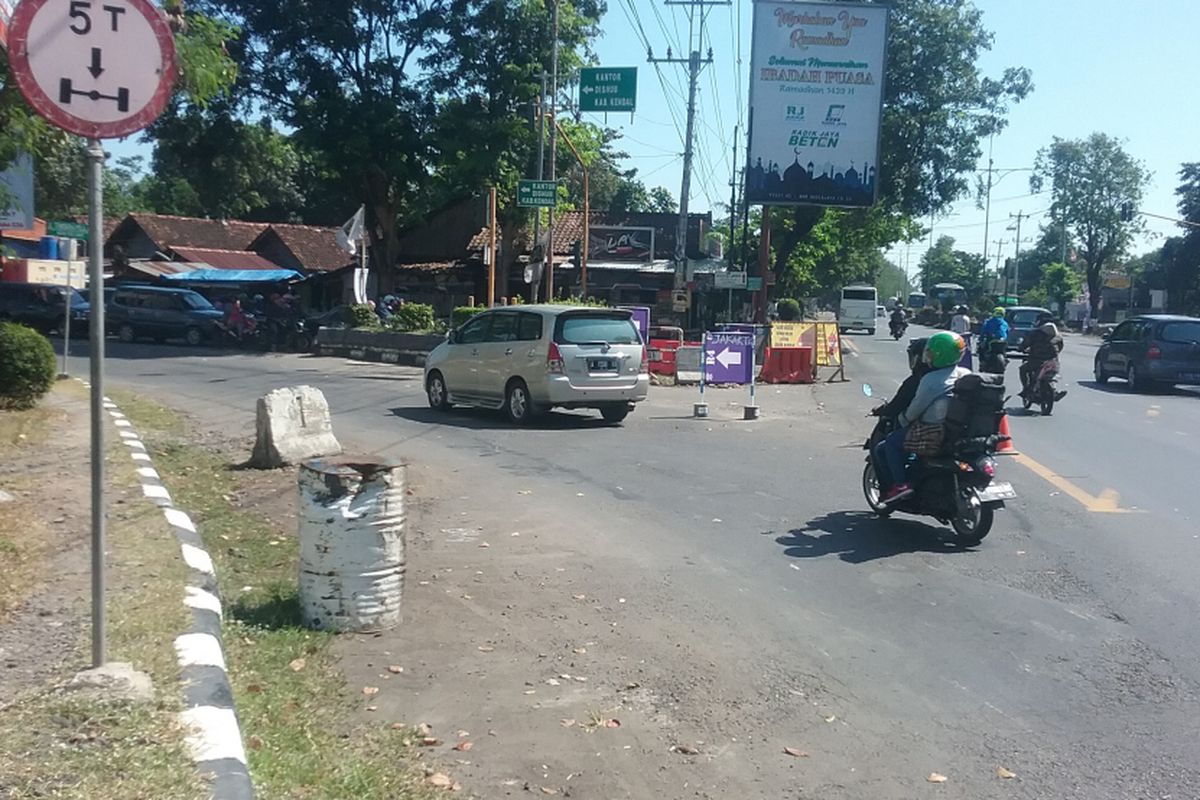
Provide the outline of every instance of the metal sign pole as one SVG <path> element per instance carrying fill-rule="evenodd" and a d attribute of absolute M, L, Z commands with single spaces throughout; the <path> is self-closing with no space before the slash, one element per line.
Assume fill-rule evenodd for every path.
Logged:
<path fill-rule="evenodd" d="M 105 155 L 100 139 L 91 139 L 87 150 L 90 228 L 88 278 L 90 287 L 90 393 L 91 456 L 92 600 L 92 667 L 99 667 L 106 663 L 107 653 L 105 603 L 105 550 L 106 546 L 104 480 L 105 437 L 104 432 L 104 368 L 105 346 L 103 260 L 103 205 L 102 172 Z"/>
<path fill-rule="evenodd" d="M 757 332 L 758 326 L 755 325 L 751 334 L 750 353 L 750 402 L 748 406 L 744 407 L 744 420 L 754 420 L 758 418 L 759 414 L 759 408 L 756 403 L 756 392 L 757 348 Z"/>
<path fill-rule="evenodd" d="M 707 418 L 709 410 L 704 398 L 707 368 L 707 333 L 702 333 L 701 342 L 700 365 L 700 380 L 699 384 L 700 392 L 700 401 L 694 405 L 694 417 L 699 418 Z"/>
<path fill-rule="evenodd" d="M 69 377 L 68 364 L 69 347 L 71 334 L 72 293 L 73 289 L 71 282 L 71 259 L 74 254 L 74 240 L 71 240 L 70 250 L 68 254 L 66 280 L 66 290 L 64 296 L 64 321 L 63 344 L 62 364 L 59 376 L 65 378 Z"/>

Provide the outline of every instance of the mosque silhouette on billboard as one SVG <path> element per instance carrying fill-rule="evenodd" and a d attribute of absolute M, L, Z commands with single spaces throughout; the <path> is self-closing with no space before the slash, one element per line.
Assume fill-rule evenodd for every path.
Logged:
<path fill-rule="evenodd" d="M 852 160 L 845 170 L 828 162 L 822 165 L 819 172 L 813 162 L 801 166 L 797 155 L 793 163 L 781 172 L 777 162 L 771 161 L 764 165 L 761 156 L 746 173 L 746 198 L 749 203 L 803 203 L 807 202 L 856 206 L 868 206 L 874 202 L 876 187 L 876 168 L 865 163 L 861 171 L 856 168 Z"/>

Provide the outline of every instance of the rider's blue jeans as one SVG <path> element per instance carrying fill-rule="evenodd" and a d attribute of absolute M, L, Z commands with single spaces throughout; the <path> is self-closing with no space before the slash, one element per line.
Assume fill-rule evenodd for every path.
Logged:
<path fill-rule="evenodd" d="M 891 433 L 881 442 L 876 446 L 876 465 L 878 471 L 881 491 L 885 491 L 896 484 L 904 482 L 906 474 L 905 465 L 907 458 L 904 448 L 906 428 L 899 428 Z"/>

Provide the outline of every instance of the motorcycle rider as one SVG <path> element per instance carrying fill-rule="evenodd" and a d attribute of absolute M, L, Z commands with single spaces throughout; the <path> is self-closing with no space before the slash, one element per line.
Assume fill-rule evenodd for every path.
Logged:
<path fill-rule="evenodd" d="M 950 330 L 960 335 L 965 335 L 971 332 L 972 321 L 969 315 L 967 305 L 960 305 L 956 308 L 956 312 L 950 322 Z"/>
<path fill-rule="evenodd" d="M 877 407 L 872 410 L 872 415 L 876 416 L 894 418 L 906 410 L 914 398 L 920 381 L 931 369 L 923 357 L 925 347 L 927 339 L 911 339 L 907 350 L 911 372 L 901 385 L 892 399 L 888 402 Z"/>
<path fill-rule="evenodd" d="M 903 331 L 903 327 L 907 325 L 907 314 L 903 306 L 897 304 L 893 310 L 890 319 L 890 330 L 893 335 L 899 330 Z"/>
<path fill-rule="evenodd" d="M 925 345 L 923 360 L 930 370 L 919 380 L 913 399 L 897 417 L 897 428 L 876 447 L 876 462 L 881 487 L 888 487 L 881 496 L 882 502 L 890 504 L 912 494 L 914 488 L 906 481 L 905 468 L 906 457 L 905 441 L 909 426 L 916 422 L 939 426 L 944 422 L 950 400 L 949 395 L 958 379 L 970 373 L 968 369 L 958 366 L 965 351 L 965 340 L 955 332 L 939 332 L 930 337 Z"/>
<path fill-rule="evenodd" d="M 996 306 L 993 310 L 992 316 L 983 323 L 980 333 L 980 353 L 989 340 L 996 340 L 1007 341 L 1009 336 L 1009 326 L 1005 317 L 1005 308 Z"/>
<path fill-rule="evenodd" d="M 1020 396 L 1026 398 L 1045 363 L 1057 359 L 1064 346 L 1064 341 L 1049 313 L 1043 312 L 1036 319 L 1035 327 L 1022 343 L 1020 350 L 1029 355 L 1019 371 L 1023 387 Z M 1055 394 L 1055 401 L 1063 399 L 1067 393 L 1064 389 Z"/>

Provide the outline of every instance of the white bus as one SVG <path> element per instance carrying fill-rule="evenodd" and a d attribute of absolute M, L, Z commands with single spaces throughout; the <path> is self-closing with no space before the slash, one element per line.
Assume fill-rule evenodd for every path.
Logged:
<path fill-rule="evenodd" d="M 877 322 L 876 312 L 878 303 L 876 287 L 868 285 L 852 285 L 842 288 L 838 317 L 839 331 L 844 333 L 851 329 L 865 330 L 871 335 L 875 334 Z"/>

